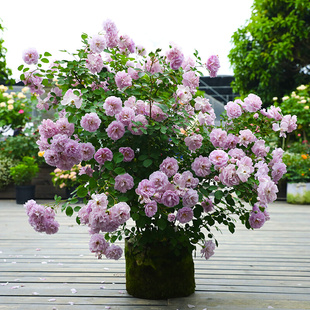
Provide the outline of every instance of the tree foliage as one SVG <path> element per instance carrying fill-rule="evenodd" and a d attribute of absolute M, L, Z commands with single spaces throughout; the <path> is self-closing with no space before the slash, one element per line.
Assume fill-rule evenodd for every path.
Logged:
<path fill-rule="evenodd" d="M 229 58 L 234 71 L 235 79 L 233 85 L 234 91 L 245 97 L 250 91 L 255 93 L 261 97 L 262 101 L 270 105 L 273 97 L 280 97 L 289 93 L 301 84 L 306 84 L 310 82 L 310 2 L 307 0 L 254 0 L 252 7 L 252 14 L 250 20 L 233 34 L 232 39 L 233 47 L 230 51 Z"/>
<path fill-rule="evenodd" d="M 3 34 L 4 28 L 1 23 L 2 21 L 0 18 L 0 83 L 3 84 L 12 84 L 14 81 L 9 77 L 13 74 L 12 73 L 11 69 L 7 68 L 6 58 L 6 54 L 7 50 L 3 45 L 4 41 L 2 37 L 3 37 Z"/>

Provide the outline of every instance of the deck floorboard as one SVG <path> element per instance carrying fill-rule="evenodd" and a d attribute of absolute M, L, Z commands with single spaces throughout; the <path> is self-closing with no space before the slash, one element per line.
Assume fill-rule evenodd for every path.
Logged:
<path fill-rule="evenodd" d="M 75 225 L 75 219 L 67 217 L 63 214 L 56 214 L 61 226 L 57 234 L 49 236 L 37 233 L 29 226 L 23 206 L 15 204 L 15 200 L 0 200 L 0 309 L 17 310 L 65 309 L 88 310 L 106 309 L 123 310 L 177 310 L 193 309 L 197 310 L 212 309 L 228 310 L 297 309 L 303 310 L 310 309 L 310 206 L 292 205 L 282 202 L 276 202 L 269 206 L 271 218 L 261 230 L 249 231 L 237 224 L 236 234 L 231 234 L 224 228 L 217 236 L 220 245 L 211 259 L 206 261 L 197 254 L 195 259 L 196 292 L 187 298 L 178 298 L 166 300 L 145 300 L 135 298 L 127 294 L 125 286 L 125 261 L 123 257 L 119 261 L 97 260 L 88 250 L 89 237 L 87 227 Z"/>

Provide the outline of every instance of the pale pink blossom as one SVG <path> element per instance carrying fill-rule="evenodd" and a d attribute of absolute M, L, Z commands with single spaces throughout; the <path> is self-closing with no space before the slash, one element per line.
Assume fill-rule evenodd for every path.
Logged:
<path fill-rule="evenodd" d="M 210 74 L 210 77 L 213 78 L 217 76 L 217 73 L 220 67 L 220 64 L 219 59 L 217 55 L 213 55 L 209 57 L 205 65 L 208 70 Z"/>
<path fill-rule="evenodd" d="M 202 249 L 201 250 L 202 258 L 203 256 L 206 260 L 208 259 L 212 256 L 214 255 L 215 245 L 213 241 L 211 240 L 210 240 L 206 242 L 205 243 Z"/>
<path fill-rule="evenodd" d="M 39 55 L 36 49 L 34 48 L 29 48 L 23 52 L 23 56 L 22 57 L 25 63 L 29 65 L 33 64 L 37 64 L 39 57 Z"/>
<path fill-rule="evenodd" d="M 100 35 L 94 35 L 89 41 L 90 46 L 90 50 L 94 53 L 100 53 L 106 48 L 106 44 L 104 36 Z"/>

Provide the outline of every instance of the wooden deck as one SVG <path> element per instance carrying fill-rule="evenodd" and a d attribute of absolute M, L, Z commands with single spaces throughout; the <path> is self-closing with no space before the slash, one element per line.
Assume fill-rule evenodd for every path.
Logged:
<path fill-rule="evenodd" d="M 216 309 L 224 310 L 255 309 L 310 309 L 310 206 L 289 205 L 284 202 L 277 202 L 269 206 L 271 219 L 261 230 L 249 231 L 241 227 L 232 235 L 225 230 L 217 235 L 220 246 L 213 257 L 207 261 L 199 257 L 195 258 L 196 281 L 196 292 L 191 297 L 156 301 L 137 299 L 128 295 L 125 289 L 124 258 L 118 261 L 98 260 L 88 251 L 89 238 L 86 227 L 74 225 L 74 218 L 68 218 L 61 214 L 57 215 L 61 226 L 59 233 L 51 236 L 37 233 L 29 226 L 23 206 L 15 204 L 15 200 L 0 200 L 0 309 L 34 310 L 39 309 L 71 309 L 84 310 L 107 309 L 138 310 L 147 309 L 151 310 Z"/>

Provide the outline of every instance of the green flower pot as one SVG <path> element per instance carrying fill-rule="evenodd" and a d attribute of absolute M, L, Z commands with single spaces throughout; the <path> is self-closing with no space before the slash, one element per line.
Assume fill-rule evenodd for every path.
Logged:
<path fill-rule="evenodd" d="M 137 249 L 130 240 L 126 240 L 125 245 L 126 273 L 126 288 L 128 293 L 133 296 L 138 298 L 158 300 L 179 297 L 185 297 L 191 295 L 195 290 L 194 265 L 192 253 L 187 247 L 182 248 L 180 255 L 176 255 L 169 245 L 164 242 L 160 242 L 149 244 L 141 250 Z"/>

